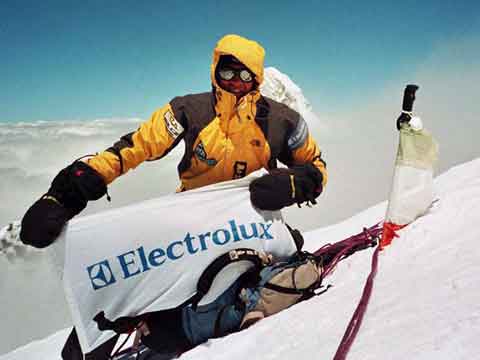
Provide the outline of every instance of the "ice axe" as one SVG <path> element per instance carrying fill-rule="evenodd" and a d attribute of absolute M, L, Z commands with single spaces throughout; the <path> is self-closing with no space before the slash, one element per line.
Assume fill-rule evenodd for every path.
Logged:
<path fill-rule="evenodd" d="M 413 105 L 415 98 L 415 94 L 419 87 L 418 85 L 410 84 L 405 87 L 402 106 L 402 112 L 397 119 L 396 125 L 398 130 L 400 130 L 403 123 L 408 123 L 412 118 L 412 113 Z"/>

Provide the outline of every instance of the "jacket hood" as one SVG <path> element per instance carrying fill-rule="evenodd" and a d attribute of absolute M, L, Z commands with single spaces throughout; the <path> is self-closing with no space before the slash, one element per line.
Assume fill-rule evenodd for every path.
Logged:
<path fill-rule="evenodd" d="M 237 35 L 231 34 L 225 36 L 218 41 L 213 53 L 213 59 L 211 67 L 211 75 L 212 83 L 216 86 L 218 86 L 215 77 L 215 70 L 221 56 L 224 55 L 232 55 L 240 61 L 254 73 L 256 82 L 260 85 L 263 81 L 264 71 L 264 64 L 265 50 L 259 43 Z"/>

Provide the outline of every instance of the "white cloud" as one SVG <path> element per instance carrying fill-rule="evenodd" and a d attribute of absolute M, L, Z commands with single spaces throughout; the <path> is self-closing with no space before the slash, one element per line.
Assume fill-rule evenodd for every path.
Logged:
<path fill-rule="evenodd" d="M 104 150 L 118 140 L 120 136 L 136 129 L 142 120 L 136 119 L 125 120 L 99 120 L 79 122 L 43 122 L 0 125 L 0 196 L 2 203 L 0 210 L 0 224 L 5 225 L 9 222 L 20 218 L 31 203 L 48 190 L 51 181 L 58 171 L 66 166 L 74 160 L 84 155 Z M 136 176 L 127 175 L 115 183 L 111 190 L 114 206 L 122 205 L 126 203 L 157 196 L 164 193 L 175 190 L 176 182 L 175 160 L 180 156 L 173 154 L 161 162 L 148 163 L 140 169 L 135 171 Z M 85 213 L 97 211 L 108 206 L 105 201 L 101 200 L 96 204 L 91 204 Z"/>

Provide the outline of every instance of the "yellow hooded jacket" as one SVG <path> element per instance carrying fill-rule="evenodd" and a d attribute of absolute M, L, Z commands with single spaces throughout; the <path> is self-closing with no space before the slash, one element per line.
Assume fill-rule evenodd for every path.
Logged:
<path fill-rule="evenodd" d="M 138 130 L 124 136 L 110 148 L 88 160 L 88 164 L 101 174 L 107 184 L 111 183 L 114 179 L 143 162 L 162 158 L 183 139 L 185 143 L 185 153 L 178 166 L 178 170 L 181 183 L 179 191 L 187 190 L 210 184 L 242 177 L 260 168 L 275 168 L 277 159 L 288 166 L 304 164 L 311 161 L 323 174 L 323 187 L 327 180 L 325 164 L 321 157 L 321 152 L 309 133 L 306 123 L 300 115 L 286 106 L 261 95 L 257 87 L 237 101 L 235 95 L 224 90 L 216 83 L 215 70 L 221 55 L 233 55 L 254 73 L 257 85 L 263 82 L 264 49 L 257 43 L 236 35 L 227 35 L 220 40 L 214 50 L 211 68 L 211 76 L 213 87 L 211 92 L 176 97 L 153 114 L 150 120 L 142 124 Z"/>

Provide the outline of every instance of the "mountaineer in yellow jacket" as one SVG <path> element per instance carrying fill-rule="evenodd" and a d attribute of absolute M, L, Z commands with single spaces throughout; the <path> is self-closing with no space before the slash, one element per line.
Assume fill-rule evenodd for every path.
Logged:
<path fill-rule="evenodd" d="M 276 210 L 294 203 L 315 202 L 327 181 L 326 168 L 319 149 L 309 132 L 306 123 L 300 115 L 286 106 L 261 95 L 258 87 L 263 80 L 265 50 L 257 43 L 237 35 L 227 35 L 220 40 L 214 50 L 211 68 L 212 91 L 175 98 L 158 110 L 134 132 L 127 134 L 106 151 L 82 161 L 77 161 L 61 171 L 54 179 L 48 192 L 32 205 L 23 218 L 20 237 L 24 243 L 39 247 L 48 246 L 59 234 L 65 223 L 84 208 L 89 200 L 95 200 L 106 194 L 108 185 L 115 179 L 143 162 L 161 159 L 183 139 L 185 145 L 185 153 L 178 166 L 180 185 L 178 191 L 184 191 L 210 184 L 242 177 L 260 168 L 268 169 L 270 173 L 252 182 L 250 186 L 252 204 L 261 209 Z M 286 165 L 289 169 L 277 169 L 277 160 Z"/>

